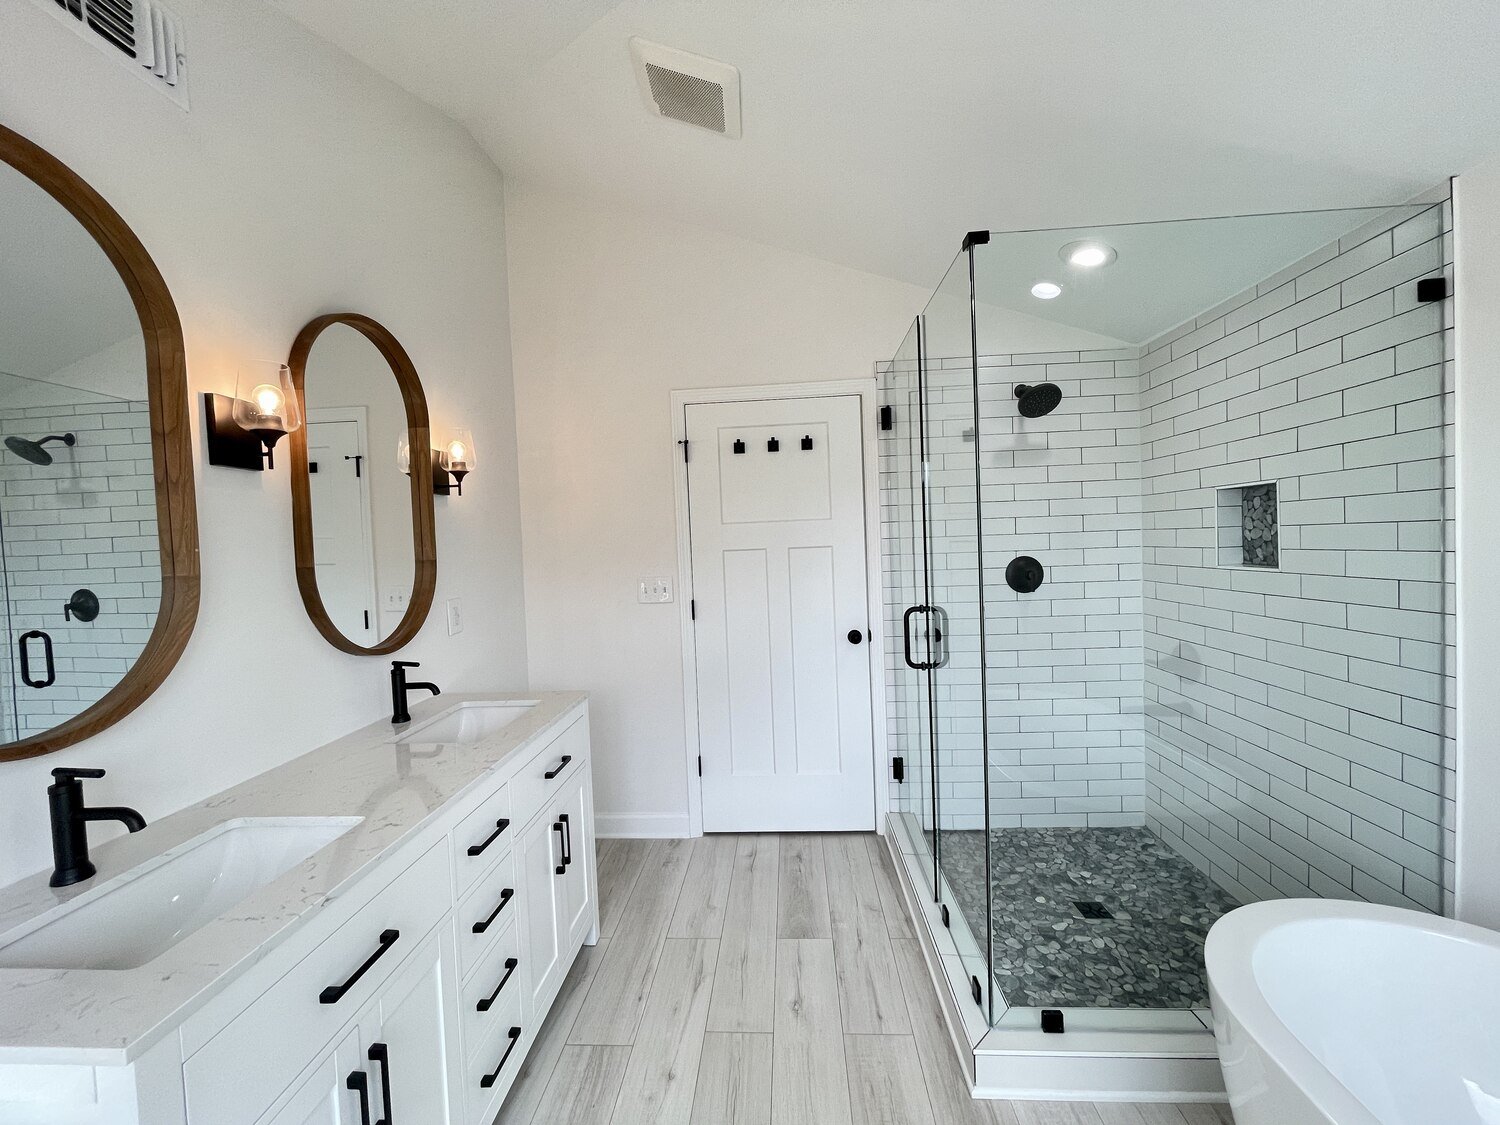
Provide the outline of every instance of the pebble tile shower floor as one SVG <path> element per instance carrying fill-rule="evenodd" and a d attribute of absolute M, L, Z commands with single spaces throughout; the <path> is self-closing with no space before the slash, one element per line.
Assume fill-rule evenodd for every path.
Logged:
<path fill-rule="evenodd" d="M 1210 925 L 1240 903 L 1146 829 L 1136 828 L 1002 829 L 991 831 L 994 982 L 1009 1005 L 1029 1007 L 1193 1008 L 1209 1004 L 1202 949 Z M 985 907 L 985 861 L 982 831 L 943 832 L 940 864 L 959 906 L 975 934 L 982 932 Z M 1112 917 L 1104 920 L 1086 917 L 1093 903 L 1101 904 Z"/>

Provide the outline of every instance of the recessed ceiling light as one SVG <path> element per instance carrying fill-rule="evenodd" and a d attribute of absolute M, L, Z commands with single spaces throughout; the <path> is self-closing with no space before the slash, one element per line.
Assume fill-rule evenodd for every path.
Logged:
<path fill-rule="evenodd" d="M 1048 281 L 1039 281 L 1031 287 L 1031 292 L 1034 297 L 1043 300 L 1050 300 L 1060 296 L 1063 287 L 1055 283 Z"/>
<path fill-rule="evenodd" d="M 1092 240 L 1081 240 L 1067 244 L 1060 249 L 1059 256 L 1063 261 L 1075 267 L 1089 269 L 1101 267 L 1110 264 L 1116 260 L 1117 252 L 1111 247 L 1104 243 Z"/>

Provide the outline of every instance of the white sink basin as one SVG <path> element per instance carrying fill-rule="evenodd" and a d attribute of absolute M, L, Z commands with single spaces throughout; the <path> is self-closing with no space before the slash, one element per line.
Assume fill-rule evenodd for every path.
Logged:
<path fill-rule="evenodd" d="M 401 745 L 470 744 L 483 740 L 509 725 L 537 704 L 535 700 L 499 702 L 474 702 L 464 703 L 445 714 L 413 727 L 396 739 Z"/>
<path fill-rule="evenodd" d="M 0 968 L 130 969 L 142 966 L 344 834 L 363 818 L 264 818 L 232 820 L 128 871 L 99 887 L 0 937 Z"/>

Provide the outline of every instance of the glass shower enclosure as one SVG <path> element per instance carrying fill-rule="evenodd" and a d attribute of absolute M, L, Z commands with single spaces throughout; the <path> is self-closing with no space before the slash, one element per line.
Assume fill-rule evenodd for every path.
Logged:
<path fill-rule="evenodd" d="M 1244 902 L 1283 895 L 1357 898 L 1443 912 L 1451 894 L 1451 381 L 1449 368 L 1451 216 L 1446 187 L 1406 206 L 971 235 L 894 358 L 882 365 L 881 472 L 889 714 L 892 832 L 946 932 L 942 959 L 955 1002 L 975 1031 L 1121 1018 L 1141 1026 L 1208 1026 L 1202 943 L 1213 920 Z"/>

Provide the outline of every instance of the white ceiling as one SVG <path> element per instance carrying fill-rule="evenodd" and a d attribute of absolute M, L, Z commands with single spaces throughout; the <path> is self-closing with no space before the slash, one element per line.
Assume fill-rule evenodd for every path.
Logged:
<path fill-rule="evenodd" d="M 1397 202 L 1500 151 L 1500 5 L 1491 0 L 1025 0 L 270 0 L 279 8 L 466 125 L 506 174 L 678 218 L 921 285 L 934 286 L 969 228 L 1009 229 Z M 733 63 L 743 75 L 744 138 L 736 141 L 652 116 L 641 103 L 627 49 L 633 34 Z"/>

